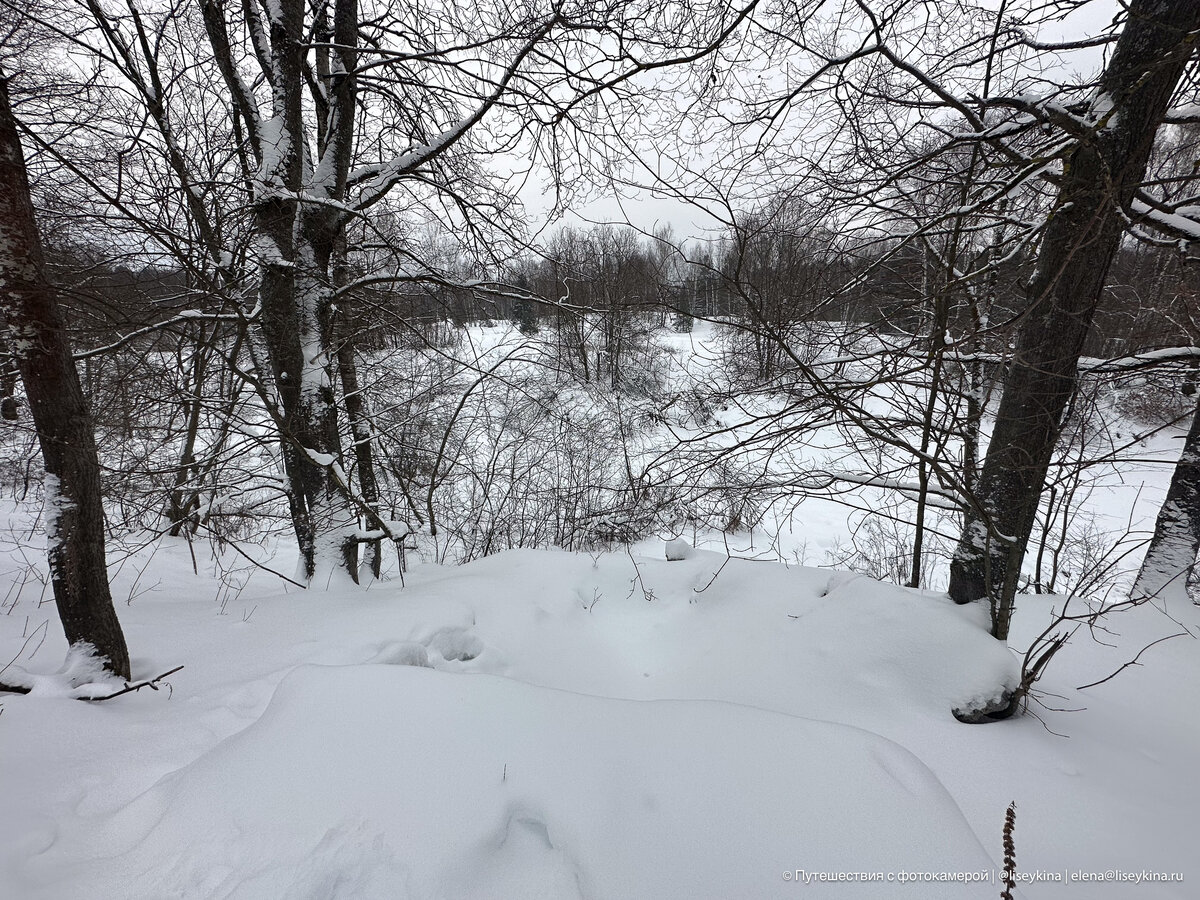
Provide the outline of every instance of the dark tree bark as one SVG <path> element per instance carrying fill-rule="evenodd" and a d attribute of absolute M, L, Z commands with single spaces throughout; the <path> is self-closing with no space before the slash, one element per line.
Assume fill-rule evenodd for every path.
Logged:
<path fill-rule="evenodd" d="M 196 514 L 199 508 L 199 498 L 195 490 L 187 490 L 188 485 L 194 481 L 199 471 L 195 454 L 203 407 L 204 384 L 207 376 L 208 357 L 211 351 L 207 341 L 216 339 L 217 328 L 211 334 L 203 323 L 195 341 L 186 393 L 182 404 L 185 422 L 184 440 L 166 512 L 167 519 L 171 524 L 168 534 L 177 538 L 182 532 L 194 533 L 199 523 Z"/>
<path fill-rule="evenodd" d="M 362 501 L 372 510 L 377 509 L 380 496 L 373 449 L 373 439 L 368 412 L 358 377 L 355 353 L 355 334 L 349 324 L 350 298 L 344 297 L 338 305 L 337 362 L 347 420 L 352 438 L 354 459 Z M 380 577 L 382 562 L 382 540 L 376 539 L 364 543 L 357 578 L 362 582 Z M 341 289 L 349 282 L 349 275 L 346 257 L 346 242 L 344 233 L 339 237 L 334 256 L 333 273 L 334 286 Z"/>
<path fill-rule="evenodd" d="M 987 598 L 992 606 L 992 634 L 1006 639 L 1024 554 L 1069 398 L 1076 387 L 1078 361 L 1121 236 L 1121 211 L 1127 208 L 1144 175 L 1156 134 L 1194 46 L 1194 31 L 1200 27 L 1200 0 L 1135 0 L 1129 5 L 1128 20 L 1091 108 L 1097 127 L 1080 139 L 1065 162 L 1058 198 L 1043 236 L 1037 267 L 1027 292 L 1028 304 L 975 495 L 976 507 L 968 514 L 951 569 L 950 595 L 960 604 Z"/>
<path fill-rule="evenodd" d="M 6 345 L 0 342 L 0 366 L 4 366 L 0 371 L 0 418 L 9 421 L 15 421 L 19 419 L 18 405 L 15 394 L 18 372 L 10 366 L 9 361 L 11 354 Z"/>
<path fill-rule="evenodd" d="M 1195 413 L 1163 505 L 1157 518 L 1155 530 L 1131 594 L 1133 600 L 1156 597 L 1169 587 L 1177 586 L 1180 591 L 1185 589 L 1189 574 L 1194 568 L 1200 548 L 1200 405 Z"/>
<path fill-rule="evenodd" d="M 0 302 L 8 344 L 17 361 L 41 447 L 46 471 L 46 509 L 49 567 L 55 600 L 68 643 L 73 647 L 91 647 L 109 672 L 126 679 L 131 678 L 129 654 L 111 599 L 106 566 L 99 464 L 92 422 L 67 340 L 55 290 L 45 275 L 43 254 L 34 216 L 24 158 L 4 76 L 0 72 Z"/>

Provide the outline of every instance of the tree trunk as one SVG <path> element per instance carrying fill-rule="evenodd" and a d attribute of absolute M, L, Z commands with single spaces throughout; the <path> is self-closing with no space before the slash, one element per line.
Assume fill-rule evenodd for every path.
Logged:
<path fill-rule="evenodd" d="M 347 180 L 355 127 L 358 20 L 356 0 L 337 0 L 332 9 L 332 35 L 328 7 L 319 7 L 315 14 L 315 72 L 304 69 L 312 35 L 306 34 L 306 7 L 302 0 L 279 0 L 260 9 L 257 4 L 242 5 L 248 31 L 261 36 L 264 15 L 270 40 L 255 39 L 256 56 L 271 90 L 270 117 L 260 121 L 253 98 L 241 79 L 221 4 L 205 0 L 201 5 L 206 31 L 224 80 L 242 110 L 254 148 L 259 171 L 245 173 L 254 186 L 252 204 L 259 260 L 262 339 L 278 399 L 276 404 L 287 495 L 305 578 L 312 579 L 323 566 L 338 568 L 357 579 L 357 512 L 339 471 L 341 452 L 334 382 L 334 296 L 329 265 L 345 225 Z M 314 146 L 304 120 L 306 101 L 316 107 L 316 159 L 309 158 Z"/>
<path fill-rule="evenodd" d="M 307 199 L 297 207 L 295 303 L 299 313 L 302 366 L 299 417 L 303 430 L 298 436 L 305 449 L 342 463 L 342 454 L 335 389 L 335 280 L 346 275 L 338 257 L 343 248 L 346 217 L 344 209 L 355 124 L 358 14 L 356 0 L 337 0 L 333 7 L 332 48 L 318 48 L 317 69 L 324 87 L 315 93 L 328 107 L 318 126 L 318 158 L 307 189 L 317 203 Z M 349 484 L 341 483 L 326 462 L 313 467 L 311 453 L 306 477 L 308 511 L 319 565 L 336 565 L 358 581 L 357 513 L 349 495 Z M 328 17 L 323 12 L 319 27 L 328 32 Z"/>
<path fill-rule="evenodd" d="M 11 352 L 4 340 L 0 339 L 0 419 L 8 421 L 15 421 L 19 419 L 18 406 L 15 394 L 16 383 L 19 374 L 11 361 Z"/>
<path fill-rule="evenodd" d="M 301 446 L 306 511 L 313 538 L 313 555 L 307 575 L 311 578 L 320 568 L 339 568 L 357 582 L 357 515 L 344 486 L 337 481 L 329 463 L 335 461 L 341 466 L 342 453 L 333 380 L 334 314 L 331 285 L 328 276 L 331 257 L 326 239 L 332 236 L 322 234 L 319 241 L 302 237 L 297 254 L 296 302 L 300 313 L 300 344 L 303 349 L 299 404 L 291 437 Z M 307 230 L 302 226 L 299 230 L 303 236 Z"/>
<path fill-rule="evenodd" d="M 1100 120 L 1095 131 L 1077 144 L 1065 162 L 1059 194 L 1043 238 L 1037 268 L 1028 290 L 1028 305 L 1007 376 L 995 426 L 974 498 L 976 505 L 967 519 L 951 568 L 950 596 L 960 604 L 987 598 L 992 606 L 992 634 L 1006 639 L 1025 550 L 1065 410 L 1076 385 L 1078 361 L 1121 234 L 1121 215 L 1143 178 L 1155 136 L 1192 49 L 1188 34 L 1200 26 L 1200 0 L 1135 0 L 1130 4 L 1128 21 L 1104 76 L 1092 111 Z"/>
<path fill-rule="evenodd" d="M 1198 405 L 1180 458 L 1176 466 L 1166 498 L 1157 518 L 1154 534 L 1131 593 L 1134 600 L 1161 596 L 1166 589 L 1173 586 L 1181 595 L 1186 588 L 1186 582 L 1195 565 L 1200 547 L 1200 407 Z"/>
<path fill-rule="evenodd" d="M 357 372 L 354 337 L 347 326 L 350 297 L 341 300 L 337 314 L 341 326 L 337 335 L 337 360 L 347 419 L 352 438 L 356 472 L 362 501 L 373 509 L 378 509 L 379 491 L 373 449 L 373 436 L 366 406 Z M 380 578 L 382 559 L 382 540 L 378 539 L 364 543 L 358 574 L 359 582 Z M 346 257 L 346 243 L 344 232 L 339 238 L 333 265 L 333 280 L 335 287 L 343 287 L 350 281 Z"/>
<path fill-rule="evenodd" d="M 187 394 L 183 402 L 185 425 L 183 443 L 172 489 L 168 498 L 167 519 L 170 523 L 169 534 L 176 538 L 185 531 L 189 534 L 194 533 L 199 523 L 195 516 L 198 506 L 198 495 L 194 489 L 187 490 L 189 483 L 193 481 L 197 473 L 195 450 L 199 432 L 203 407 L 204 384 L 206 379 L 210 336 L 205 326 L 201 325 L 193 348 Z M 220 330 L 215 328 L 211 340 L 216 340 Z"/>
<path fill-rule="evenodd" d="M 9 101 L 6 77 L 0 72 L 0 254 L 0 294 L 7 341 L 16 357 L 41 447 L 46 471 L 46 516 L 50 576 L 56 604 L 68 643 L 73 647 L 92 648 L 107 670 L 124 679 L 131 678 L 129 654 L 112 602 L 107 576 L 99 464 L 92 423 L 67 339 L 55 289 L 47 280 L 39 233 L 36 226 L 22 149 Z"/>

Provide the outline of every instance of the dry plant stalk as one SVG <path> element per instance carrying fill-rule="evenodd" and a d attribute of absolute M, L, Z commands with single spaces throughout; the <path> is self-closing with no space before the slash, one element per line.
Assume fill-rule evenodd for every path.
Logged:
<path fill-rule="evenodd" d="M 1015 824 L 1015 800 L 1007 808 L 1003 833 L 1003 841 L 1004 855 L 1003 859 L 1004 875 L 1004 889 L 1001 895 L 1001 900 L 1013 900 L 1012 890 L 1015 886 L 1015 845 L 1013 835 Z"/>

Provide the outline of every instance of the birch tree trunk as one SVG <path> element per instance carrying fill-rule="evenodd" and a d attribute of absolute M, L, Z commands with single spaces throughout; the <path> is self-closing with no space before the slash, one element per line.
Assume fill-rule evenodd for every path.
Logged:
<path fill-rule="evenodd" d="M 68 343 L 55 289 L 46 278 L 41 243 L 34 216 L 25 162 L 4 74 L 0 71 L 0 303 L 8 346 L 16 359 L 38 435 L 46 472 L 46 515 L 49 568 L 54 597 L 67 641 L 74 648 L 90 648 L 108 671 L 126 680 L 131 677 L 128 649 L 113 606 L 107 576 L 99 464 L 92 422 Z"/>
<path fill-rule="evenodd" d="M 305 5 L 302 0 L 281 0 L 260 10 L 253 4 L 242 5 L 244 23 L 271 91 L 270 115 L 261 118 L 251 93 L 239 76 L 225 20 L 224 6 L 217 0 L 202 2 L 206 30 L 219 67 L 245 121 L 259 170 L 250 177 L 260 277 L 261 329 L 279 406 L 282 458 L 289 505 L 305 579 L 312 579 L 321 568 L 340 569 L 357 579 L 357 516 L 344 482 L 334 473 L 341 454 L 333 376 L 333 291 L 329 264 L 344 224 L 344 203 L 354 122 L 357 7 L 355 0 L 339 0 L 335 6 L 332 39 L 337 48 L 319 53 L 314 99 L 318 106 L 317 165 L 310 164 L 304 113 Z"/>
<path fill-rule="evenodd" d="M 1175 469 L 1166 498 L 1157 518 L 1154 534 L 1131 593 L 1131 599 L 1147 599 L 1160 596 L 1169 589 L 1182 593 L 1186 588 L 1189 575 L 1193 572 L 1200 549 L 1200 406 L 1198 406 L 1184 442 L 1184 448 Z"/>
<path fill-rule="evenodd" d="M 316 467 L 310 466 L 307 500 L 317 565 L 336 565 L 357 582 L 358 578 L 357 511 L 351 501 L 342 458 L 335 385 L 335 259 L 343 245 L 347 214 L 345 204 L 356 114 L 358 18 L 357 0 L 335 0 L 331 28 L 325 8 L 320 11 L 316 32 L 332 38 L 332 47 L 318 48 L 316 59 L 318 83 L 310 89 L 318 106 L 316 142 L 318 157 L 303 179 L 309 199 L 302 201 L 297 210 L 295 303 L 299 312 L 302 363 L 299 417 L 304 425 L 303 443 Z M 329 461 L 338 461 L 340 479 Z"/>

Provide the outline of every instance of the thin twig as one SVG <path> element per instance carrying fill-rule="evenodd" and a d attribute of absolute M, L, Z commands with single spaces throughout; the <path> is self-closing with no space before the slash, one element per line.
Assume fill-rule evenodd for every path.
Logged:
<path fill-rule="evenodd" d="M 41 630 L 43 633 L 43 642 L 48 629 L 49 621 L 47 618 L 28 635 L 15 656 L 6 664 L 0 668 L 0 676 L 23 655 L 25 650 L 28 645 Z M 0 690 L 18 693 L 27 693 L 29 689 L 22 689 L 0 683 Z M 41 643 L 38 646 L 40 649 Z M 28 616 L 26 620 L 28 623 Z"/>
<path fill-rule="evenodd" d="M 134 683 L 127 683 L 124 688 L 108 695 L 93 697 L 79 697 L 78 699 L 94 702 L 106 701 L 128 693 L 139 691 L 143 688 L 148 687 L 155 691 L 159 690 L 157 683 L 185 667 L 180 665 L 154 678 Z"/>
<path fill-rule="evenodd" d="M 1139 660 L 1142 654 L 1155 645 L 1175 637 L 1190 636 L 1190 632 L 1177 632 L 1154 641 L 1142 648 L 1133 659 L 1125 663 L 1119 668 L 1106 677 L 1097 681 L 1078 687 L 1077 690 L 1081 690 L 1100 685 L 1110 680 L 1131 666 L 1140 665 Z"/>

